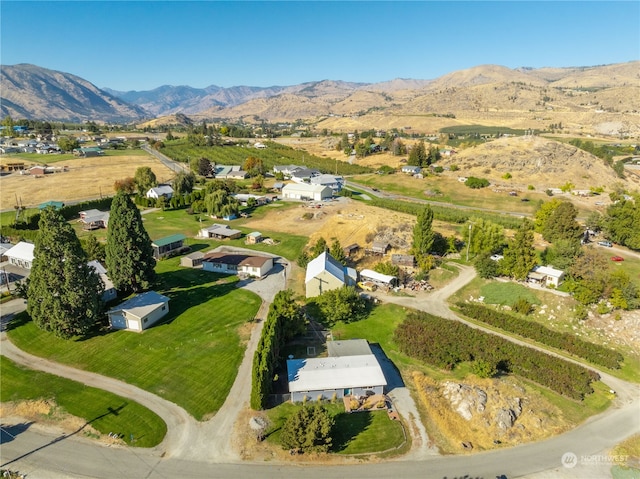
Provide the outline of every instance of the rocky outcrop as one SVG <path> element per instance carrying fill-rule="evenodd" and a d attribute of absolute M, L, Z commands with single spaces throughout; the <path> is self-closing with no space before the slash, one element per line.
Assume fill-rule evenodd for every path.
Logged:
<path fill-rule="evenodd" d="M 474 412 L 480 413 L 484 412 L 487 402 L 487 393 L 479 387 L 449 382 L 444 383 L 443 393 L 444 397 L 448 399 L 455 411 L 465 419 L 470 420 L 472 419 Z"/>

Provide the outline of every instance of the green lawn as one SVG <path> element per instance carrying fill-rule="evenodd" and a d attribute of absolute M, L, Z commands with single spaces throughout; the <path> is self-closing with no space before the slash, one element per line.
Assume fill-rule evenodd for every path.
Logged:
<path fill-rule="evenodd" d="M 44 399 L 53 401 L 67 413 L 83 418 L 94 428 L 102 433 L 117 432 L 124 435 L 123 439 L 127 444 L 139 447 L 152 447 L 160 443 L 166 434 L 167 428 L 163 420 L 153 412 L 137 403 L 105 391 L 89 387 L 77 382 L 58 377 L 47 373 L 30 370 L 17 365 L 7 358 L 0 356 L 0 374 L 2 378 L 2 386 L 0 393 L 0 402 Z"/>
<path fill-rule="evenodd" d="M 517 300 L 522 298 L 527 300 L 530 304 L 540 304 L 541 302 L 537 296 L 531 289 L 517 283 L 505 282 L 491 282 L 484 285 L 480 288 L 480 295 L 484 297 L 484 302 L 488 304 L 495 304 L 512 306 Z"/>
<path fill-rule="evenodd" d="M 171 298 L 169 314 L 164 322 L 140 334 L 128 331 L 105 332 L 83 340 L 65 341 L 40 330 L 23 314 L 8 333 L 12 341 L 23 350 L 66 364 L 120 379 L 154 393 L 181 406 L 197 419 L 201 420 L 216 412 L 222 405 L 233 383 L 244 352 L 244 345 L 239 334 L 239 327 L 253 319 L 262 301 L 255 294 L 235 287 L 236 278 L 219 276 L 200 270 L 179 268 L 179 258 L 158 262 L 157 270 L 161 287 L 156 290 Z"/>
<path fill-rule="evenodd" d="M 338 402 L 334 404 L 324 404 L 324 406 L 334 418 L 335 422 L 333 433 L 333 443 L 332 452 L 342 454 L 371 454 L 396 448 L 402 452 L 408 444 L 402 444 L 405 440 L 401 422 L 390 420 L 385 411 L 365 412 L 346 414 L 342 403 Z M 280 444 L 280 431 L 286 420 L 302 405 L 286 402 L 272 409 L 267 412 L 271 425 L 266 435 L 269 443 L 276 445 Z"/>

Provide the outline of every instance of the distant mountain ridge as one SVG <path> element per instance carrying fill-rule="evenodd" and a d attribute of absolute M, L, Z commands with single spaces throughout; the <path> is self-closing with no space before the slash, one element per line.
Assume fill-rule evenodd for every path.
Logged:
<path fill-rule="evenodd" d="M 21 64 L 0 67 L 0 114 L 3 118 L 7 115 L 17 118 L 72 121 L 97 120 L 116 122 L 125 122 L 143 118 L 149 114 L 140 107 L 126 102 L 100 89 L 86 80 L 71 74 L 51 70 L 28 64 Z"/>
<path fill-rule="evenodd" d="M 82 120 L 130 122 L 179 114 L 188 116 L 194 121 L 294 121 L 300 119 L 321 122 L 327 129 L 364 128 L 380 122 L 382 128 L 403 127 L 422 121 L 427 132 L 432 130 L 426 119 L 430 117 L 459 118 L 448 122 L 503 124 L 516 128 L 539 128 L 553 122 L 578 125 L 621 124 L 611 130 L 630 132 L 638 129 L 640 109 L 640 61 L 588 67 L 544 68 L 509 68 L 497 65 L 483 65 L 453 72 L 432 80 L 398 79 L 373 84 L 330 80 L 314 81 L 296 85 L 263 87 L 239 86 L 225 88 L 214 85 L 203 88 L 165 85 L 149 91 L 118 91 L 107 88 L 101 89 L 77 76 L 25 64 L 1 67 L 1 114 L 21 118 L 82 121 Z M 566 115 L 554 121 L 552 115 Z M 357 120 L 352 127 L 349 118 Z"/>

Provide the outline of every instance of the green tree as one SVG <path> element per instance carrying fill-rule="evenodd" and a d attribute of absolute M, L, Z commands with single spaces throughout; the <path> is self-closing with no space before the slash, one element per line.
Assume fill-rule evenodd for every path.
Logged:
<path fill-rule="evenodd" d="M 413 239 L 412 252 L 416 257 L 425 256 L 431 252 L 435 237 L 434 232 L 432 229 L 433 215 L 433 211 L 429 205 L 427 205 L 418 212 L 416 223 L 413 230 Z"/>
<path fill-rule="evenodd" d="M 347 263 L 347 258 L 341 245 L 337 238 L 332 241 L 330 249 L 330 255 L 339 262 L 344 265 L 348 264 Z"/>
<path fill-rule="evenodd" d="M 475 217 L 470 219 L 472 228 L 463 227 L 464 242 L 469 241 L 469 251 L 473 256 L 485 253 L 495 253 L 502 249 L 505 242 L 504 228 L 502 226 L 485 219 Z"/>
<path fill-rule="evenodd" d="M 397 277 L 399 274 L 399 267 L 388 262 L 379 262 L 374 266 L 373 270 L 379 273 L 391 276 Z"/>
<path fill-rule="evenodd" d="M 107 232 L 106 255 L 106 265 L 110 278 L 116 289 L 126 292 L 132 291 L 137 292 L 150 288 L 155 279 L 153 250 L 149 236 L 143 225 L 140 213 L 127 194 L 119 192 L 113 199 L 110 212 L 109 225 Z"/>
<path fill-rule="evenodd" d="M 366 302 L 359 294 L 354 286 L 347 286 L 325 292 L 314 299 L 326 324 L 330 326 L 339 321 L 348 322 L 358 321 L 366 316 L 367 310 Z"/>
<path fill-rule="evenodd" d="M 493 377 L 497 374 L 497 370 L 496 366 L 487 361 L 483 359 L 478 359 L 472 362 L 472 372 L 480 378 L 489 378 Z"/>
<path fill-rule="evenodd" d="M 270 310 L 269 315 L 277 316 L 280 323 L 280 327 L 284 340 L 283 344 L 298 335 L 303 334 L 306 330 L 307 323 L 304 310 L 294 299 L 292 290 L 284 290 L 278 292 L 275 296 Z"/>
<path fill-rule="evenodd" d="M 554 242 L 552 246 L 546 248 L 541 255 L 542 262 L 547 265 L 551 265 L 556 268 L 564 271 L 571 266 L 582 251 L 579 242 L 572 240 L 561 239 Z"/>
<path fill-rule="evenodd" d="M 560 200 L 555 198 L 550 201 L 541 203 L 535 214 L 534 221 L 535 232 L 541 233 L 546 226 L 550 218 L 554 212 L 559 206 L 563 202 Z"/>
<path fill-rule="evenodd" d="M 293 415 L 289 417 L 283 426 L 280 437 L 283 449 L 288 450 L 295 450 L 303 452 L 309 452 L 324 453 L 328 452 L 332 444 L 332 440 L 331 433 L 334 426 L 333 418 L 329 414 L 322 406 L 318 404 L 306 405 L 297 410 Z"/>
<path fill-rule="evenodd" d="M 104 244 L 98 241 L 95 235 L 90 234 L 84 242 L 83 248 L 87 256 L 87 260 L 97 260 L 101 262 L 101 263 L 105 261 L 105 257 L 106 253 Z"/>
<path fill-rule="evenodd" d="M 476 257 L 474 261 L 474 265 L 477 272 L 480 277 L 486 279 L 493 278 L 500 275 L 501 269 L 499 262 L 492 259 L 488 253 L 484 253 Z"/>
<path fill-rule="evenodd" d="M 561 202 L 550 215 L 542 228 L 541 232 L 545 240 L 552 243 L 559 240 L 578 241 L 582 233 L 582 227 L 577 223 L 576 219 L 578 211 L 572 203 L 568 202 Z"/>
<path fill-rule="evenodd" d="M 79 141 L 75 137 L 64 136 L 57 139 L 57 144 L 62 150 L 67 152 L 71 151 L 80 147 Z"/>
<path fill-rule="evenodd" d="M 151 188 L 157 186 L 157 180 L 155 175 L 150 167 L 140 167 L 136 169 L 134 176 L 134 182 L 136 186 L 138 192 L 143 195 Z"/>
<path fill-rule="evenodd" d="M 573 294 L 576 300 L 585 305 L 597 302 L 602 296 L 609 279 L 607 259 L 592 248 L 586 248 L 581 256 L 578 257 L 568 271 L 570 277 L 567 287 Z"/>
<path fill-rule="evenodd" d="M 521 281 L 525 280 L 528 274 L 536 264 L 537 260 L 534 245 L 533 223 L 529 220 L 525 219 L 517 231 L 513 239 L 509 241 L 507 247 L 504 252 L 504 257 L 501 262 L 504 274 L 512 277 L 517 280 Z"/>
<path fill-rule="evenodd" d="M 411 166 L 425 166 L 429 163 L 427 161 L 428 157 L 424 141 L 420 140 L 409 152 L 409 157 L 406 163 Z"/>
<path fill-rule="evenodd" d="M 59 337 L 67 339 L 73 336 L 86 334 L 99 319 L 102 305 L 101 296 L 104 290 L 104 286 L 93 268 L 87 265 L 87 257 L 72 227 L 56 209 L 49 207 L 40 212 L 39 231 L 34 250 L 34 258 L 28 285 L 27 312 L 39 328 L 53 333 Z"/>
<path fill-rule="evenodd" d="M 196 180 L 195 176 L 192 172 L 188 172 L 180 171 L 176 176 L 173 181 L 172 187 L 174 191 L 175 195 L 179 195 L 190 194 L 193 190 L 194 185 Z"/>
<path fill-rule="evenodd" d="M 615 242 L 636 250 L 640 250 L 640 218 L 640 194 L 635 194 L 632 199 L 626 200 L 622 199 L 607 208 L 606 216 L 604 222 L 604 228 L 609 238 Z"/>
<path fill-rule="evenodd" d="M 250 177 L 254 177 L 259 175 L 263 175 L 266 171 L 262 159 L 252 156 L 248 156 L 243 165 L 243 170 L 248 172 Z"/>
<path fill-rule="evenodd" d="M 239 212 L 239 205 L 236 199 L 223 189 L 219 189 L 206 194 L 204 201 L 205 207 L 209 215 L 218 217 L 237 216 Z"/>
<path fill-rule="evenodd" d="M 311 251 L 310 255 L 310 259 L 313 259 L 328 250 L 328 246 L 325 239 L 321 236 L 316 242 L 312 248 Z"/>

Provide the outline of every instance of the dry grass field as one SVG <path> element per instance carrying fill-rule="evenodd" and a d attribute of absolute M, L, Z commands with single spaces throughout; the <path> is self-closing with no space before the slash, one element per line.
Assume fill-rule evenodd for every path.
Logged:
<path fill-rule="evenodd" d="M 168 181 L 173 177 L 173 173 L 156 159 L 143 152 L 130 155 L 74 159 L 64 163 L 68 167 L 68 171 L 44 175 L 38 177 L 14 173 L 0 177 L 0 210 L 12 209 L 16 202 L 16 197 L 22 201 L 23 206 L 33 207 L 50 200 L 70 202 L 107 196 L 114 194 L 114 181 L 127 177 L 133 177 L 136 169 L 142 166 L 147 166 L 151 168 L 159 181 Z M 5 158 L 0 158 L 0 162 L 16 161 L 16 158 Z"/>

